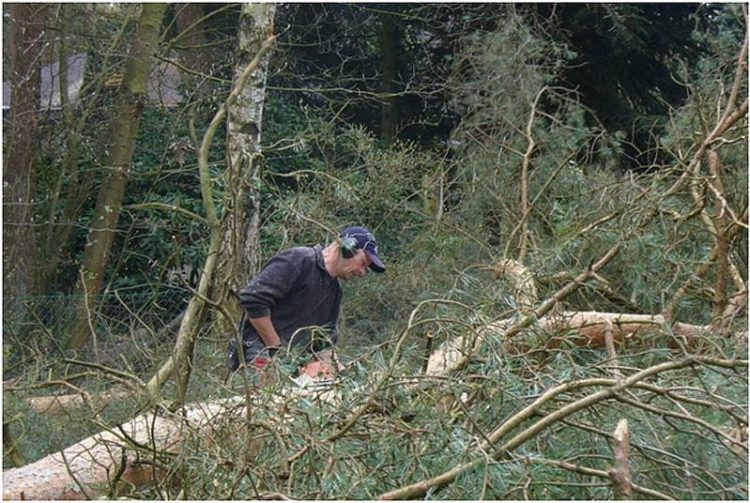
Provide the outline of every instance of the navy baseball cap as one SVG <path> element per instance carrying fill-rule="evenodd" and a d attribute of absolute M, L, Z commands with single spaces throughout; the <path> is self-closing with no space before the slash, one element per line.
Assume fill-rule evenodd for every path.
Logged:
<path fill-rule="evenodd" d="M 381 273 L 385 271 L 385 266 L 380 258 L 378 254 L 378 246 L 375 237 L 367 228 L 359 226 L 353 226 L 345 228 L 339 235 L 340 238 L 351 238 L 355 240 L 357 244 L 357 249 L 364 250 L 369 257 L 371 261 L 369 268 L 374 272 Z"/>

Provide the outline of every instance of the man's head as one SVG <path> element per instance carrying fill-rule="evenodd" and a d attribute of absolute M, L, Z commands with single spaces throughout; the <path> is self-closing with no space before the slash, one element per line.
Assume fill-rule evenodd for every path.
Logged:
<path fill-rule="evenodd" d="M 340 233 L 338 241 L 342 256 L 345 260 L 345 279 L 355 275 L 361 275 L 365 272 L 364 268 L 369 267 L 372 271 L 380 273 L 385 272 L 385 266 L 379 256 L 377 243 L 374 236 L 368 229 L 358 226 L 352 226 L 345 229 Z"/>

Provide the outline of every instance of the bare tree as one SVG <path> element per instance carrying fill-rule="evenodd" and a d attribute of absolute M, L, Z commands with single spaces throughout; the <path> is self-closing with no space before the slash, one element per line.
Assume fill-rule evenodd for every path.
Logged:
<path fill-rule="evenodd" d="M 10 117 L 4 136 L 3 175 L 3 246 L 4 281 L 3 294 L 10 296 L 27 296 L 35 291 L 34 257 L 36 252 L 33 224 L 34 160 L 40 98 L 42 54 L 45 44 L 44 25 L 49 7 L 43 4 L 13 3 L 7 5 L 9 26 L 9 77 L 11 88 Z"/>

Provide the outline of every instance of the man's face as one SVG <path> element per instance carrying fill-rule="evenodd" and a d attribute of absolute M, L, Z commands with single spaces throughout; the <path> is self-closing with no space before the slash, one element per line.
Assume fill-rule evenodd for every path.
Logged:
<path fill-rule="evenodd" d="M 351 258 L 345 258 L 343 261 L 341 273 L 339 277 L 342 279 L 347 280 L 357 276 L 363 276 L 367 273 L 371 260 L 364 250 L 358 250 L 356 254 Z"/>

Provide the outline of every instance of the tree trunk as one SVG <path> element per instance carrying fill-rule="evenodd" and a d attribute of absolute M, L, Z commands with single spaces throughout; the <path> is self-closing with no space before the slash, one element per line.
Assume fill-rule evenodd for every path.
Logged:
<path fill-rule="evenodd" d="M 398 111 L 396 99 L 393 95 L 396 91 L 396 79 L 398 67 L 401 33 L 392 13 L 380 13 L 381 25 L 381 60 L 382 82 L 383 102 L 381 110 L 381 138 L 384 145 L 388 146 L 392 144 L 396 137 L 396 127 L 398 119 Z"/>
<path fill-rule="evenodd" d="M 190 375 L 192 354 L 199 331 L 203 323 L 210 297 L 217 298 L 214 288 L 219 292 L 228 292 L 226 284 L 216 282 L 218 263 L 220 251 L 225 244 L 224 233 L 213 199 L 213 189 L 208 163 L 208 153 L 218 127 L 226 117 L 229 109 L 246 93 L 247 82 L 266 59 L 266 55 L 275 40 L 275 36 L 271 35 L 260 45 L 254 58 L 242 69 L 226 102 L 220 108 L 212 120 L 205 134 L 199 150 L 198 160 L 202 198 L 210 233 L 210 245 L 201 276 L 197 292 L 191 299 L 181 323 L 173 353 L 148 382 L 145 388 L 149 399 L 154 402 L 159 400 L 160 387 L 175 371 L 180 381 L 177 400 L 174 406 L 181 406 L 184 402 L 185 394 Z M 234 317 L 222 303 L 212 302 L 225 319 L 230 319 L 232 324 L 236 323 Z M 227 210 L 225 221 L 235 217 Z M 257 214 L 255 228 L 257 234 Z"/>
<path fill-rule="evenodd" d="M 105 165 L 108 171 L 99 190 L 97 202 L 75 292 L 79 298 L 74 312 L 75 322 L 67 347 L 73 349 L 79 349 L 85 345 L 90 335 L 89 317 L 101 288 L 115 233 L 127 182 L 142 110 L 146 103 L 148 81 L 151 65 L 151 59 L 157 48 L 159 32 L 166 5 L 145 3 L 141 11 L 138 30 L 133 43 L 119 95 L 120 99 L 112 130 L 113 147 Z"/>
<path fill-rule="evenodd" d="M 94 181 L 93 170 L 85 177 L 79 169 L 78 164 L 81 129 L 87 120 L 90 110 L 82 110 L 77 103 L 72 103 L 69 95 L 70 83 L 68 75 L 69 58 L 72 54 L 69 48 L 68 40 L 71 35 L 71 23 L 76 13 L 73 6 L 69 4 L 60 4 L 58 8 L 57 29 L 59 34 L 58 46 L 56 51 L 59 68 L 58 81 L 62 114 L 62 128 L 65 133 L 65 151 L 63 159 L 60 164 L 54 191 L 50 196 L 46 227 L 43 234 L 43 241 L 40 245 L 41 251 L 38 274 L 40 291 L 46 294 L 64 256 L 66 247 L 84 203 Z M 60 206 L 63 207 L 59 218 L 57 214 Z M 66 182 L 69 188 L 63 193 Z"/>
<path fill-rule="evenodd" d="M 9 79 L 11 87 L 10 117 L 4 137 L 3 178 L 3 255 L 4 271 L 3 294 L 12 297 L 31 295 L 35 291 L 34 258 L 36 251 L 33 223 L 34 159 L 40 98 L 42 51 L 44 47 L 44 25 L 47 7 L 41 4 L 11 3 L 7 8 L 10 14 L 8 18 L 10 43 L 9 50 Z"/>
<path fill-rule="evenodd" d="M 260 153 L 261 129 L 269 59 L 266 55 L 255 70 L 251 73 L 245 86 L 240 89 L 236 99 L 227 104 L 228 124 L 227 130 L 228 168 L 225 176 L 228 190 L 222 224 L 222 239 L 212 291 L 213 300 L 226 307 L 233 320 L 220 319 L 217 328 L 220 335 L 225 335 L 233 330 L 227 323 L 237 325 L 242 310 L 231 293 L 244 287 L 258 267 L 258 235 L 260 216 L 260 173 L 262 161 Z M 258 54 L 263 43 L 273 32 L 275 5 L 270 3 L 254 4 L 247 3 L 242 5 L 237 59 L 235 67 L 235 83 L 252 58 Z"/>
<path fill-rule="evenodd" d="M 97 63 L 93 62 L 100 59 L 95 51 L 90 51 L 87 56 L 89 69 L 85 74 L 81 91 L 85 90 L 85 97 L 79 96 L 77 102 L 71 102 L 68 95 L 70 84 L 67 74 L 68 58 L 73 55 L 73 47 L 68 44 L 69 38 L 75 42 L 76 38 L 71 26 L 81 14 L 83 4 L 68 4 L 59 4 L 57 26 L 58 38 L 59 84 L 65 145 L 65 151 L 59 166 L 58 180 L 48 206 L 46 228 L 42 234 L 44 238 L 40 254 L 39 292 L 48 293 L 60 266 L 68 260 L 70 239 L 78 225 L 79 220 L 96 180 L 96 170 L 78 167 L 82 149 L 81 136 L 92 117 L 102 113 L 107 106 L 103 102 L 102 97 L 110 92 L 104 84 L 108 75 L 95 68 L 106 68 L 122 41 L 129 22 L 123 22 L 101 53 L 106 55 Z"/>
<path fill-rule="evenodd" d="M 179 34 L 173 42 L 179 50 L 181 60 L 188 69 L 194 72 L 206 74 L 210 73 L 212 62 L 211 53 L 208 48 L 204 18 L 203 4 L 191 3 L 180 3 L 176 5 L 175 23 Z"/>
<path fill-rule="evenodd" d="M 61 163 L 53 193 L 49 195 L 50 200 L 47 215 L 46 228 L 43 235 L 43 240 L 40 244 L 41 252 L 38 275 L 40 283 L 40 291 L 46 289 L 62 257 L 60 242 L 56 238 L 58 234 L 56 214 L 59 202 L 62 198 L 63 185 L 66 178 L 72 175 L 71 185 L 76 188 L 77 163 L 75 162 L 77 156 L 78 134 L 76 130 L 76 122 L 79 118 L 74 115 L 69 96 L 68 63 L 68 38 L 70 33 L 71 5 L 58 5 L 57 18 L 58 44 L 56 53 L 58 62 L 58 83 L 62 113 L 62 123 L 65 134 L 65 160 Z M 67 242 L 67 236 L 62 242 Z"/>

